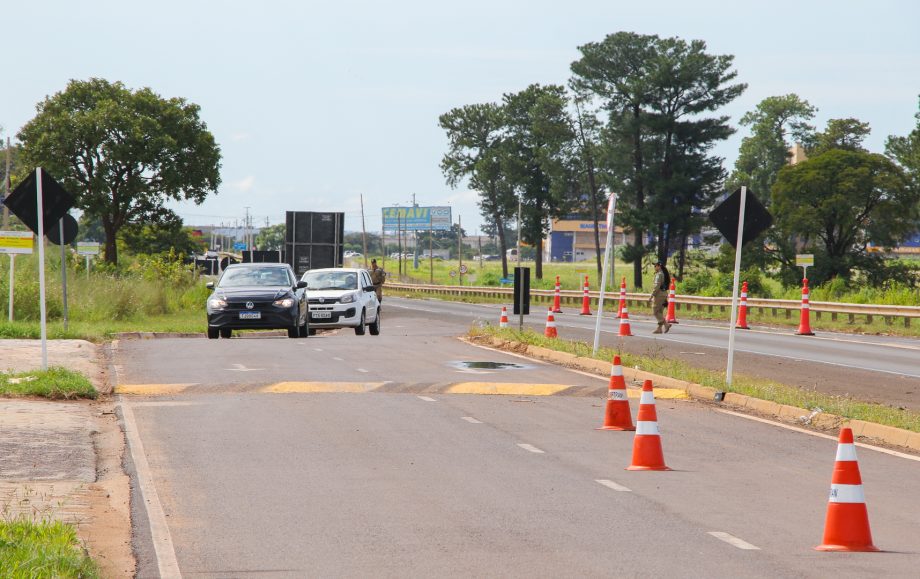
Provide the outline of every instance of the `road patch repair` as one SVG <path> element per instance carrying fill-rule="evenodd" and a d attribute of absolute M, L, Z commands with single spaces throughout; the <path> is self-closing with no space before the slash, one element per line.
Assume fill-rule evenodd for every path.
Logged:
<path fill-rule="evenodd" d="M 105 577 L 132 577 L 135 570 L 131 541 L 129 480 L 122 470 L 123 438 L 111 401 L 53 401 L 31 398 L 1 398 L 0 403 L 0 512 L 5 517 L 24 516 L 31 519 L 52 519 L 72 524 Z M 92 343 L 80 340 L 54 340 L 48 342 L 49 363 L 79 371 L 89 377 L 97 391 L 106 392 L 106 387 L 100 349 Z M 0 340 L 4 370 L 23 372 L 38 369 L 40 365 L 40 342 L 33 340 Z"/>
<path fill-rule="evenodd" d="M 845 423 L 857 438 L 871 439 L 883 445 L 905 448 L 920 453 L 920 433 L 856 419 L 848 419 L 828 413 L 822 413 L 730 392 L 720 393 L 723 397 L 721 403 L 715 401 L 717 393 L 716 389 L 624 366 L 624 377 L 633 384 L 629 392 L 632 398 L 634 387 L 646 380 L 654 380 L 656 398 L 668 398 L 664 390 L 674 390 L 682 393 L 682 397 L 771 418 L 782 423 L 806 426 L 821 432 L 837 432 Z M 465 342 L 478 347 L 512 353 L 522 357 L 553 363 L 565 367 L 601 376 L 608 376 L 611 363 L 540 347 L 511 341 L 495 337 L 482 337 L 475 340 L 460 338 Z M 659 388 L 657 384 L 663 384 L 666 388 Z"/>

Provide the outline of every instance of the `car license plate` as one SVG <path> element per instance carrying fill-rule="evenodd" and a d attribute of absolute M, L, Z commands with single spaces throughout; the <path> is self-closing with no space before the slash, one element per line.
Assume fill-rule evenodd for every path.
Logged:
<path fill-rule="evenodd" d="M 331 318 L 331 312 L 327 312 L 323 311 L 325 312 L 311 312 L 311 316 L 315 318 Z"/>
<path fill-rule="evenodd" d="M 242 319 L 261 319 L 261 312 L 240 312 L 239 316 L 241 320 Z"/>

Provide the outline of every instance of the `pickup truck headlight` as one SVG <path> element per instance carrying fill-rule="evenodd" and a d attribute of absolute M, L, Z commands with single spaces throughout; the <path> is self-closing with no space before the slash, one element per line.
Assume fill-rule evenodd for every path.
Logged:
<path fill-rule="evenodd" d="M 356 301 L 356 294 L 354 293 L 349 293 L 341 296 L 340 301 L 340 303 L 352 303 Z"/>
<path fill-rule="evenodd" d="M 291 308 L 294 304 L 294 299 L 290 298 L 283 298 L 273 302 L 273 305 L 277 307 L 287 308 Z"/>
<path fill-rule="evenodd" d="M 213 298 L 208 300 L 208 307 L 213 310 L 219 310 L 223 309 L 227 307 L 227 303 L 224 299 L 218 298 Z"/>

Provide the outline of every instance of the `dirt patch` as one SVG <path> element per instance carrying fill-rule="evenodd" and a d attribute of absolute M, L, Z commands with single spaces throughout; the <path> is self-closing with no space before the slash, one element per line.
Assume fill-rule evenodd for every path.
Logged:
<path fill-rule="evenodd" d="M 65 367 L 85 375 L 100 393 L 105 393 L 108 387 L 106 366 L 101 358 L 102 350 L 100 346 L 84 340 L 47 340 L 48 365 Z M 9 339 L 0 341 L 0 348 L 4 352 L 0 369 L 7 372 L 20 372 L 41 369 L 41 340 L 27 340 Z"/>

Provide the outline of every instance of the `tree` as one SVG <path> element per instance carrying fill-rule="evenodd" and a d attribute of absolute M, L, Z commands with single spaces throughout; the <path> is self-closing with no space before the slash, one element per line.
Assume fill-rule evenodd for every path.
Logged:
<path fill-rule="evenodd" d="M 732 70 L 733 55 L 708 55 L 705 42 L 621 32 L 609 36 L 599 43 L 590 43 L 579 47 L 583 57 L 571 65 L 575 90 L 591 92 L 601 100 L 609 120 L 603 132 L 607 152 L 606 165 L 611 176 L 610 189 L 623 192 L 621 219 L 633 233 L 633 243 L 623 257 L 634 263 L 634 285 L 642 287 L 642 258 L 645 253 L 645 233 L 651 229 L 656 235 L 656 252 L 660 260 L 665 260 L 673 245 L 685 246 L 687 237 L 701 221 L 692 217 L 694 209 L 702 208 L 724 179 L 719 159 L 708 159 L 707 154 L 714 142 L 727 138 L 733 131 L 728 125 L 726 116 L 707 118 L 705 114 L 731 102 L 747 88 L 745 84 L 731 84 L 737 74 Z"/>
<path fill-rule="evenodd" d="M 852 118 L 832 119 L 828 121 L 825 131 L 814 134 L 813 143 L 808 152 L 812 156 L 835 149 L 854 151 L 867 151 L 862 146 L 863 141 L 871 132 L 869 124 Z"/>
<path fill-rule="evenodd" d="M 920 189 L 920 111 L 914 115 L 917 122 L 917 124 L 913 131 L 906 136 L 889 136 L 886 142 L 885 150 L 887 155 L 894 160 L 910 175 L 912 182 L 912 186 L 916 189 Z"/>
<path fill-rule="evenodd" d="M 195 237 L 189 228 L 184 227 L 182 219 L 178 215 L 172 214 L 158 222 L 144 224 L 134 223 L 124 226 L 119 233 L 119 237 L 123 240 L 125 248 L 135 254 L 154 254 L 167 253 L 171 251 L 188 256 L 204 251 L 206 247 L 204 240 Z"/>
<path fill-rule="evenodd" d="M 112 264 L 117 263 L 117 235 L 122 228 L 130 224 L 154 224 L 169 219 L 170 213 L 164 206 L 167 200 L 191 200 L 200 204 L 209 193 L 215 192 L 220 182 L 220 150 L 204 122 L 199 119 L 199 107 L 180 98 L 162 98 L 147 87 L 132 92 L 121 83 L 94 78 L 87 81 L 72 80 L 65 90 L 47 98 L 37 105 L 38 114 L 23 127 L 17 136 L 23 145 L 23 165 L 43 167 L 60 180 L 65 188 L 75 195 L 78 209 L 101 219 L 105 233 L 105 259 Z"/>
<path fill-rule="evenodd" d="M 918 192 L 909 186 L 908 179 L 900 168 L 884 156 L 865 152 L 833 149 L 795 165 L 784 167 L 779 173 L 773 189 L 773 203 L 777 232 L 788 238 L 794 238 L 801 248 L 816 250 L 816 266 L 813 271 L 816 283 L 835 277 L 850 280 L 854 270 L 867 270 L 873 266 L 866 250 L 869 241 L 884 247 L 891 247 L 906 233 L 916 226 Z"/>
<path fill-rule="evenodd" d="M 439 124 L 447 133 L 449 149 L 442 159 L 441 168 L 448 184 L 455 188 L 463 178 L 468 178 L 470 187 L 480 193 L 479 204 L 482 214 L 498 236 L 504 277 L 508 277 L 506 226 L 516 212 L 517 204 L 513 189 L 501 169 L 501 153 L 505 120 L 503 108 L 493 103 L 469 105 L 453 109 L 439 118 Z"/>
<path fill-rule="evenodd" d="M 256 236 L 254 244 L 257 249 L 265 251 L 276 251 L 284 249 L 286 230 L 286 223 L 280 223 L 262 228 Z"/>

